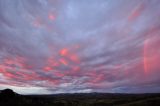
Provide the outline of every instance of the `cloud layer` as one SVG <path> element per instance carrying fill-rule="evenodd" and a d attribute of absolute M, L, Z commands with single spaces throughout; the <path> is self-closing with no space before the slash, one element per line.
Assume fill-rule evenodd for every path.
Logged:
<path fill-rule="evenodd" d="M 160 92 L 160 65 L 159 67 L 160 59 L 160 21 L 159 23 L 160 15 L 160 0 L 118 0 L 120 1 L 112 0 L 0 0 L 0 89 L 9 87 L 21 93 L 58 93 L 87 92 L 123 92 L 132 93 L 155 92 Z"/>

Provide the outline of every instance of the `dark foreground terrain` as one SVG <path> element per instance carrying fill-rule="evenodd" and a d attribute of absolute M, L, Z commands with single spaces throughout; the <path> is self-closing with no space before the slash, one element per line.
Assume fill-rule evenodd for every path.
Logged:
<path fill-rule="evenodd" d="M 102 93 L 88 93 L 70 94 L 65 94 L 47 95 L 30 95 L 26 96 L 17 94 L 15 93 L 11 90 L 8 89 L 6 90 L 1 91 L 0 96 L 0 106 L 160 106 L 160 94 L 120 94 Z"/>

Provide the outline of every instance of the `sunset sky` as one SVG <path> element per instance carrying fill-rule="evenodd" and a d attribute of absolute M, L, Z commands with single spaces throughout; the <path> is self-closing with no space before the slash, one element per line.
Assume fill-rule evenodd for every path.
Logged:
<path fill-rule="evenodd" d="M 0 0 L 0 89 L 9 88 L 21 94 L 52 94 L 56 93 L 95 92 L 126 93 L 147 93 L 160 92 L 160 0 Z"/>

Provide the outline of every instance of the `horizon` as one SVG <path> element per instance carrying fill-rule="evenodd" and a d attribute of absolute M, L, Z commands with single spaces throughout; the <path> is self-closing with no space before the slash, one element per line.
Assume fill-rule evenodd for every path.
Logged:
<path fill-rule="evenodd" d="M 0 90 L 8 88 L 20 94 L 47 94 L 70 93 L 89 93 L 96 92 L 119 93 L 160 93 L 160 32 L 160 0 L 118 0 L 120 1 L 112 0 L 0 0 Z"/>
<path fill-rule="evenodd" d="M 42 96 L 58 95 L 68 95 L 81 94 L 114 94 L 112 95 L 116 94 L 117 96 L 117 94 L 124 95 L 139 95 L 152 94 L 160 94 L 160 93 L 154 92 L 150 93 L 152 92 L 146 93 L 129 93 L 125 92 L 123 93 L 109 92 L 79 92 L 65 93 L 55 93 L 49 94 L 51 93 L 47 94 L 39 94 L 41 93 L 33 94 L 25 94 L 21 93 L 23 94 L 18 93 L 15 91 L 11 89 L 8 88 L 0 90 L 0 94 L 1 92 L 2 91 L 7 90 L 11 90 L 15 93 L 19 95 L 28 96 L 37 96 L 35 95 L 39 96 L 43 95 Z"/>

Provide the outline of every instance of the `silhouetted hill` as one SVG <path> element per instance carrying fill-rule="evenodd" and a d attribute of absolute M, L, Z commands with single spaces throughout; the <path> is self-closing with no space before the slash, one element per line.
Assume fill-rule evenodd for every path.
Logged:
<path fill-rule="evenodd" d="M 151 94 L 126 94 L 108 93 L 83 93 L 67 94 L 63 94 L 45 95 L 29 95 L 23 96 L 25 95 L 20 95 L 16 93 L 9 89 L 7 89 L 0 92 L 0 106 L 38 106 L 36 105 L 43 106 L 160 106 L 160 95 L 159 93 Z"/>
<path fill-rule="evenodd" d="M 3 97 L 12 97 L 16 95 L 17 95 L 13 90 L 9 89 L 4 89 L 6 90 L 3 90 L 0 92 Z"/>

